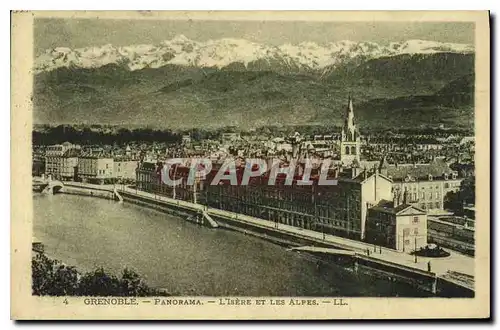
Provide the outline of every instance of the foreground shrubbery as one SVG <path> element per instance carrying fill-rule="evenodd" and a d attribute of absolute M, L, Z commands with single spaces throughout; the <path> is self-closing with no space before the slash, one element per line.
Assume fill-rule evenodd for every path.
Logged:
<path fill-rule="evenodd" d="M 32 257 L 32 291 L 33 295 L 63 296 L 163 296 L 167 294 L 156 289 L 148 287 L 144 280 L 136 273 L 132 270 L 125 268 L 122 273 L 120 278 L 106 273 L 103 268 L 99 268 L 92 272 L 88 272 L 84 274 L 79 273 L 75 267 L 67 266 L 56 260 L 52 260 L 42 253 L 38 253 Z"/>

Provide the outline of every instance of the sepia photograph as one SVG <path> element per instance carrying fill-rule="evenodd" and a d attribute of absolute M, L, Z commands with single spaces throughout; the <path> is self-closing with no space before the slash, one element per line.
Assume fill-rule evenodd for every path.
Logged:
<path fill-rule="evenodd" d="M 13 318 L 161 318 L 172 319 L 367 318 L 436 317 L 437 310 L 449 309 L 438 316 L 489 316 L 489 21 L 488 12 L 411 12 L 307 13 L 295 16 L 290 12 L 173 12 L 164 15 L 159 12 L 29 12 L 13 14 L 13 95 L 12 122 L 13 182 L 12 247 L 14 254 L 12 274 L 23 274 L 12 282 Z M 366 311 L 380 302 L 382 309 Z"/>

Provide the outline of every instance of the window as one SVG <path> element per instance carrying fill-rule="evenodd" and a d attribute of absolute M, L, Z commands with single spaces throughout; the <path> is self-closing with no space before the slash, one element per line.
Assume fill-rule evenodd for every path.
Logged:
<path fill-rule="evenodd" d="M 413 222 L 414 224 L 419 223 L 419 219 L 418 216 L 414 216 L 416 217 L 413 217 Z"/>
<path fill-rule="evenodd" d="M 405 240 L 404 243 L 404 245 L 409 245 L 410 244 L 410 240 Z"/>
<path fill-rule="evenodd" d="M 414 235 L 418 235 L 418 228 L 415 228 L 414 231 Z"/>
<path fill-rule="evenodd" d="M 409 228 L 405 228 L 404 230 L 403 228 L 403 236 L 408 236 L 410 233 L 410 229 Z"/>
<path fill-rule="evenodd" d="M 449 183 L 445 183 L 444 186 L 444 188 L 449 188 Z"/>
<path fill-rule="evenodd" d="M 347 146 L 345 148 L 345 152 L 348 156 L 350 153 L 350 148 L 351 147 Z"/>

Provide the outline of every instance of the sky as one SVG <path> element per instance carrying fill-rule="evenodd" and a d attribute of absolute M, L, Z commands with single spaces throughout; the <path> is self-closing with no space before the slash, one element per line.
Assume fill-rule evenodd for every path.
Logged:
<path fill-rule="evenodd" d="M 443 42 L 466 43 L 474 43 L 474 23 L 462 22 L 338 22 L 272 21 L 217 21 L 183 20 L 155 20 L 71 19 L 37 18 L 34 25 L 35 55 L 47 49 L 57 47 L 78 48 L 111 44 L 118 46 L 123 46 L 137 44 L 155 44 L 182 34 L 193 40 L 204 41 L 211 39 L 228 38 L 240 38 L 264 44 L 279 45 L 286 43 L 296 44 L 305 41 L 320 43 L 333 42 L 342 40 L 361 41 L 370 41 L 380 43 L 398 42 L 414 39 L 430 40 Z"/>

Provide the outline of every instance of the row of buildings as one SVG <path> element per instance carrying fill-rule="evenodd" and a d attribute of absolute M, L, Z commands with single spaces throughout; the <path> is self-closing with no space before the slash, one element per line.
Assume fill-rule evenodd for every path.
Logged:
<path fill-rule="evenodd" d="M 408 251 L 427 245 L 427 212 L 410 202 L 408 190 L 399 198 L 393 198 L 393 181 L 379 172 L 378 168 L 363 170 L 352 168 L 343 168 L 338 174 L 335 170 L 329 171 L 329 179 L 337 178 L 337 185 L 326 186 L 318 184 L 318 175 L 311 175 L 312 185 L 300 185 L 301 176 L 295 176 L 291 185 L 285 184 L 285 177 L 278 175 L 275 185 L 268 185 L 268 176 L 264 175 L 259 177 L 251 178 L 248 185 L 232 185 L 227 180 L 215 185 L 210 184 L 217 170 L 214 170 L 205 177 L 198 180 L 192 186 L 187 183 L 189 168 L 181 166 L 172 169 L 170 175 L 172 180 L 183 179 L 182 183 L 175 187 L 166 185 L 161 181 L 162 164 L 142 163 L 137 171 L 137 185 L 138 189 L 206 205 L 210 207 L 261 218 L 275 222 L 326 233 L 365 241 L 403 251 Z M 237 182 L 241 184 L 244 168 L 236 168 Z"/>
<path fill-rule="evenodd" d="M 318 173 L 312 173 L 312 185 L 302 185 L 296 184 L 302 179 L 301 175 L 296 175 L 291 185 L 284 184 L 284 178 L 280 176 L 274 185 L 267 185 L 269 172 L 251 179 L 248 185 L 233 185 L 223 181 L 216 185 L 209 184 L 218 169 L 214 168 L 206 177 L 198 179 L 194 185 L 188 185 L 186 181 L 190 168 L 180 165 L 169 170 L 172 180 L 183 179 L 182 184 L 175 187 L 166 186 L 161 179 L 163 164 L 142 162 L 137 169 L 136 182 L 138 189 L 165 195 L 175 198 L 204 204 L 208 206 L 257 217 L 284 224 L 360 240 L 402 251 L 411 251 L 427 245 L 427 217 L 430 212 L 442 210 L 446 193 L 459 190 L 461 179 L 448 165 L 443 159 L 437 158 L 426 164 L 389 164 L 384 157 L 378 161 L 364 161 L 360 159 L 361 151 L 361 138 L 355 121 L 352 100 L 349 99 L 340 141 L 340 159 L 333 161 L 328 173 L 329 177 L 338 179 L 338 185 L 324 186 L 318 184 Z M 291 140 L 291 157 L 303 159 L 304 155 L 300 148 L 301 142 L 298 136 Z M 235 169 L 240 180 L 246 164 Z"/>
<path fill-rule="evenodd" d="M 57 145 L 48 146 L 45 153 L 45 157 L 38 161 L 43 161 L 43 173 L 50 176 L 54 179 L 102 183 L 108 180 L 115 179 L 122 179 L 133 180 L 136 176 L 136 170 L 138 162 L 128 157 L 113 157 L 98 150 L 94 152 L 92 151 L 83 152 L 81 146 L 67 142 Z"/>

